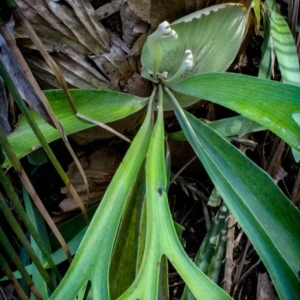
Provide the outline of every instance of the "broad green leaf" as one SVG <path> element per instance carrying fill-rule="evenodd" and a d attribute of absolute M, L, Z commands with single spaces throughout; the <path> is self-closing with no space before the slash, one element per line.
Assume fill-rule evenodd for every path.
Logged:
<path fill-rule="evenodd" d="M 224 71 L 230 66 L 238 51 L 242 40 L 247 12 L 246 8 L 239 4 L 218 4 L 193 13 L 177 20 L 170 25 L 168 22 L 163 22 L 155 32 L 149 36 L 144 46 L 141 57 L 143 68 L 142 76 L 156 82 L 161 80 L 168 84 L 173 84 L 187 77 L 197 74 L 211 72 L 219 72 Z"/>
<path fill-rule="evenodd" d="M 171 88 L 175 91 L 195 97 L 197 97 L 214 102 L 229 108 L 266 127 L 275 133 L 288 143 L 292 147 L 300 149 L 300 127 L 293 118 L 293 114 L 300 111 L 300 87 L 296 86 L 253 77 L 229 73 L 212 73 L 197 75 L 186 79 Z"/>
<path fill-rule="evenodd" d="M 163 129 L 162 100 L 161 87 L 159 87 L 158 117 L 153 129 L 147 153 L 146 168 L 146 237 L 142 263 L 136 278 L 130 287 L 118 300 L 151 299 L 157 299 L 159 280 L 161 258 L 163 253 L 161 247 L 159 231 L 157 231 L 158 215 L 152 204 L 153 200 L 153 194 L 157 194 L 157 189 L 152 186 L 153 177 L 158 175 L 157 179 L 162 185 L 160 190 L 161 194 L 165 193 L 167 180 L 166 175 L 164 156 L 164 144 Z M 158 154 L 161 159 L 161 164 L 157 164 L 155 171 L 148 167 L 152 162 L 152 157 Z M 162 180 L 165 184 L 165 187 L 161 182 Z"/>
<path fill-rule="evenodd" d="M 226 204 L 245 232 L 267 268 L 278 293 L 282 299 L 296 299 L 300 292 L 300 284 L 298 276 L 300 268 L 300 241 L 299 237 L 300 227 L 299 219 L 300 213 L 275 184 L 269 176 L 233 146 L 213 130 L 190 114 L 182 111 L 178 103 L 174 102 L 174 108 L 179 122 L 194 150 L 199 157 Z"/>
<path fill-rule="evenodd" d="M 123 210 L 132 187 L 146 154 L 150 139 L 152 129 L 151 125 L 152 105 L 152 99 L 148 106 L 148 112 L 144 122 L 131 144 L 131 145 L 105 193 L 101 202 L 91 222 L 72 263 L 63 279 L 51 297 L 51 299 L 73 299 L 85 283 L 90 280 L 92 287 L 91 293 L 94 299 L 109 299 L 108 278 L 109 266 L 115 239 Z M 151 100 L 155 93 L 154 89 Z"/>
<path fill-rule="evenodd" d="M 103 123 L 107 123 L 121 119 L 138 111 L 146 105 L 148 98 L 143 98 L 123 93 L 106 90 L 99 90 L 77 89 L 70 91 L 78 111 L 94 119 Z M 67 135 L 95 126 L 95 125 L 76 117 L 65 98 L 64 94 L 62 90 L 53 90 L 44 92 L 56 116 L 65 130 Z M 8 139 L 12 146 L 18 158 L 22 157 L 31 152 L 41 145 L 24 118 L 21 118 L 16 130 L 9 135 Z M 47 124 L 39 115 L 32 111 L 31 112 L 32 115 L 46 139 L 48 143 L 61 137 L 56 129 Z M 9 166 L 10 162 L 6 159 L 3 165 L 5 167 Z"/>
<path fill-rule="evenodd" d="M 292 153 L 295 161 L 298 162 L 300 161 L 300 151 L 293 148 L 292 149 Z M 300 112 L 297 112 L 293 114 L 293 118 L 300 127 Z"/>
<path fill-rule="evenodd" d="M 287 23 L 283 17 L 279 13 L 271 12 L 270 20 L 271 30 L 271 34 L 274 44 L 274 46 L 280 69 L 283 81 L 283 82 L 292 84 L 300 86 L 299 58 L 298 57 L 295 41 Z"/>

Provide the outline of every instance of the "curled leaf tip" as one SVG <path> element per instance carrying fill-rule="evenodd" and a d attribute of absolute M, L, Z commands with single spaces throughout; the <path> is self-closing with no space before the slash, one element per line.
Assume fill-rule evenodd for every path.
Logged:
<path fill-rule="evenodd" d="M 177 33 L 171 28 L 169 22 L 163 21 L 159 26 L 155 32 L 154 32 L 148 37 L 145 48 L 145 52 L 147 53 L 148 57 L 149 64 L 144 65 L 146 67 L 142 74 L 146 78 L 153 82 L 157 83 L 158 76 L 161 75 L 162 80 L 166 74 L 161 73 L 159 69 L 161 62 L 163 56 L 160 44 L 164 41 L 168 41 L 177 39 L 178 37 Z M 142 62 L 144 59 L 143 52 L 142 54 Z M 150 65 L 152 60 L 152 66 Z M 148 72 L 148 75 L 145 73 Z"/>
<path fill-rule="evenodd" d="M 185 52 L 184 58 L 180 68 L 179 69 L 172 77 L 166 80 L 166 82 L 170 83 L 171 82 L 173 83 L 182 77 L 184 74 L 185 73 L 192 69 L 194 65 L 194 58 L 191 50 L 187 49 Z"/>
<path fill-rule="evenodd" d="M 161 23 L 158 28 L 151 36 L 152 39 L 156 41 L 161 41 L 159 40 L 167 39 L 174 40 L 178 38 L 178 36 L 176 32 L 171 28 L 169 22 L 165 21 Z"/>
<path fill-rule="evenodd" d="M 166 80 L 168 76 L 168 72 L 164 71 L 164 72 L 161 73 L 156 77 L 160 80 Z"/>
<path fill-rule="evenodd" d="M 192 68 L 194 64 L 194 61 L 192 51 L 188 49 L 189 50 L 185 50 L 185 54 L 187 55 L 185 59 L 183 64 L 184 64 L 186 69 L 188 68 Z"/>

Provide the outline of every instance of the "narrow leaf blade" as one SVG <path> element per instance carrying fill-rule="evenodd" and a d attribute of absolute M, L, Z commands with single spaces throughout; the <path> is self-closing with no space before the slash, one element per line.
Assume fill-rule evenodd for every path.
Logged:
<path fill-rule="evenodd" d="M 175 91 L 192 96 L 212 101 L 231 109 L 264 126 L 275 133 L 288 143 L 292 147 L 300 149 L 300 127 L 292 117 L 293 114 L 300 111 L 300 102 L 299 98 L 300 92 L 300 87 L 295 86 L 258 78 L 229 73 L 209 73 L 194 76 L 183 81 L 172 87 Z"/>
<path fill-rule="evenodd" d="M 300 295 L 300 286 L 298 276 L 300 261 L 298 254 L 300 250 L 300 241 L 299 237 L 300 227 L 298 220 L 300 216 L 298 211 L 279 189 L 268 175 L 260 169 L 240 152 L 210 128 L 188 113 L 181 115 L 177 109 L 176 113 L 182 127 L 188 139 L 201 160 L 214 183 L 229 208 L 247 235 L 262 259 L 268 270 L 279 294 L 284 299 L 295 299 L 295 295 Z"/>

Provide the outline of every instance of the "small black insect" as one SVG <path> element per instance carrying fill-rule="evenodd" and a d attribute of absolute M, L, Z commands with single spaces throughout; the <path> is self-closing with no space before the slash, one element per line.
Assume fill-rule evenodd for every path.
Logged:
<path fill-rule="evenodd" d="M 162 195 L 162 188 L 160 186 L 157 190 L 158 193 L 161 197 Z"/>

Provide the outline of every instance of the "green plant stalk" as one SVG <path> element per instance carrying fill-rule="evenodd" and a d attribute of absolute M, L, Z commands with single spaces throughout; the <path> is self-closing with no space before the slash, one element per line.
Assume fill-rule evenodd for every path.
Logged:
<path fill-rule="evenodd" d="M 7 263 L 6 262 L 0 252 L 0 266 L 2 270 L 3 270 L 7 277 L 10 281 L 14 287 L 16 291 L 22 300 L 29 300 L 29 299 L 19 283 L 14 274 Z"/>
<path fill-rule="evenodd" d="M 0 62 L 0 76 L 2 77 L 15 100 L 22 113 L 31 127 L 35 135 L 36 135 L 44 149 L 48 157 L 56 169 L 60 176 L 63 181 L 68 188 L 81 209 L 86 219 L 86 222 L 89 223 L 89 219 L 85 208 L 77 193 L 74 188 L 59 162 L 51 149 L 42 133 L 34 120 L 30 116 L 29 111 L 23 100 L 10 77 L 5 68 L 1 60 Z"/>
<path fill-rule="evenodd" d="M 155 270 L 158 274 L 157 281 L 157 293 L 156 295 L 157 299 L 168 299 L 168 290 L 167 269 L 168 271 L 167 262 L 167 257 L 164 253 L 162 245 L 161 236 L 158 235 L 159 229 L 153 224 L 156 224 L 160 216 L 156 213 L 155 202 L 160 200 L 157 195 L 161 196 L 166 194 L 168 187 L 170 171 L 169 168 L 170 159 L 168 157 L 168 152 L 165 151 L 164 126 L 163 105 L 163 92 L 162 85 L 159 85 L 158 94 L 157 110 L 158 110 L 157 118 L 150 143 L 149 148 L 146 165 L 146 195 L 147 203 L 146 201 L 147 209 L 146 208 L 147 216 L 147 228 L 152 229 L 148 231 L 152 237 L 150 240 L 152 251 L 156 248 L 158 258 L 160 262 L 156 264 Z M 161 183 L 158 187 L 156 182 L 155 182 L 154 177 Z M 152 159 L 160 159 L 160 163 L 154 162 Z M 157 163 L 156 166 L 155 171 L 151 168 Z M 149 256 L 145 253 L 145 260 Z M 156 242 L 154 237 L 158 237 Z M 147 299 L 155 299 L 150 297 Z M 148 248 L 146 243 L 146 249 Z M 159 243 L 160 247 L 157 247 Z"/>
<path fill-rule="evenodd" d="M 54 291 L 55 287 L 48 274 L 45 270 L 31 246 L 20 226 L 13 215 L 8 206 L 2 194 L 0 192 L 0 208 L 8 222 L 20 241 L 26 250 L 28 254 L 44 279 L 47 283 L 50 289 Z M 7 180 L 7 182 L 3 181 L 3 171 L 0 167 L 0 179 L 2 184 L 4 185 L 5 183 L 10 185 L 11 186 Z M 7 194 L 12 198 L 16 196 L 17 195 L 12 194 L 10 190 L 7 190 Z M 59 273 L 57 274 L 61 277 Z"/>
<path fill-rule="evenodd" d="M 169 208 L 167 193 L 167 181 L 164 145 L 164 129 L 163 110 L 162 103 L 163 99 L 162 92 L 162 86 L 159 84 L 158 105 L 158 116 L 153 131 L 147 155 L 146 168 L 146 182 L 147 226 L 145 250 L 141 267 L 137 277 L 131 286 L 118 300 L 128 300 L 139 299 L 148 300 L 157 299 L 158 287 L 158 277 L 160 270 L 161 258 L 164 253 L 176 269 L 189 286 L 198 299 L 231 299 L 221 288 L 216 285 L 205 275 L 199 270 L 186 254 L 179 240 Z"/>
<path fill-rule="evenodd" d="M 72 261 L 72 257 L 67 245 L 64 239 L 58 230 L 55 224 L 37 194 L 29 179 L 22 166 L 9 143 L 7 138 L 0 127 L 0 145 L 2 145 L 4 151 L 11 162 L 14 168 L 18 174 L 22 182 L 26 187 L 32 198 L 35 202 L 36 207 L 37 207 L 47 222 L 50 228 L 55 235 L 65 251 L 70 263 Z M 55 265 L 51 259 L 51 255 L 50 254 L 45 247 L 40 248 L 49 264 L 54 271 L 56 268 L 56 273 L 59 274 L 58 270 Z M 22 206 L 18 205 L 19 211 L 23 217 L 26 216 Z M 40 246 L 43 245 L 42 241 L 41 239 L 36 243 Z M 39 238 L 38 234 L 32 235 L 34 239 Z M 27 224 L 31 223 L 29 221 Z M 15 200 L 18 198 L 14 198 Z"/>
<path fill-rule="evenodd" d="M 167 195 L 167 182 L 164 158 L 164 128 L 163 115 L 161 110 L 161 115 L 158 116 L 156 127 L 153 133 L 153 138 L 151 141 L 147 161 L 148 170 L 147 171 L 147 194 L 149 191 L 149 205 L 154 215 L 154 221 L 152 225 L 155 229 L 154 231 L 155 235 L 159 235 L 159 240 L 163 253 L 165 254 L 197 298 L 208 299 L 222 297 L 222 299 L 226 299 L 231 298 L 219 287 L 211 282 L 212 281 L 199 270 L 186 254 L 178 238 L 171 215 Z"/>
<path fill-rule="evenodd" d="M 148 167 L 149 161 L 149 156 L 153 147 L 153 135 L 157 136 L 158 124 L 158 120 L 161 118 L 162 112 L 161 86 L 159 86 L 159 103 L 155 102 L 154 101 L 153 106 L 159 107 L 158 112 L 158 119 L 155 123 L 147 153 L 146 168 L 146 208 L 145 206 L 146 214 L 146 238 L 142 261 L 140 269 L 134 281 L 130 287 L 118 300 L 125 300 L 142 299 L 146 300 L 157 299 L 159 276 L 162 252 L 161 244 L 154 224 L 157 222 L 155 209 L 149 204 L 151 194 L 149 191 L 149 175 L 151 172 Z M 157 166 L 156 172 L 163 176 L 165 167 L 163 163 Z M 155 149 L 160 152 L 160 149 Z"/>
<path fill-rule="evenodd" d="M 19 270 L 25 282 L 29 287 L 31 291 L 35 296 L 38 299 L 42 299 L 41 295 L 40 294 L 30 276 L 25 268 L 22 263 L 22 262 L 16 253 L 10 242 L 6 236 L 2 229 L 2 227 L 0 227 L 0 241 L 3 247 L 6 251 L 9 256 Z"/>

